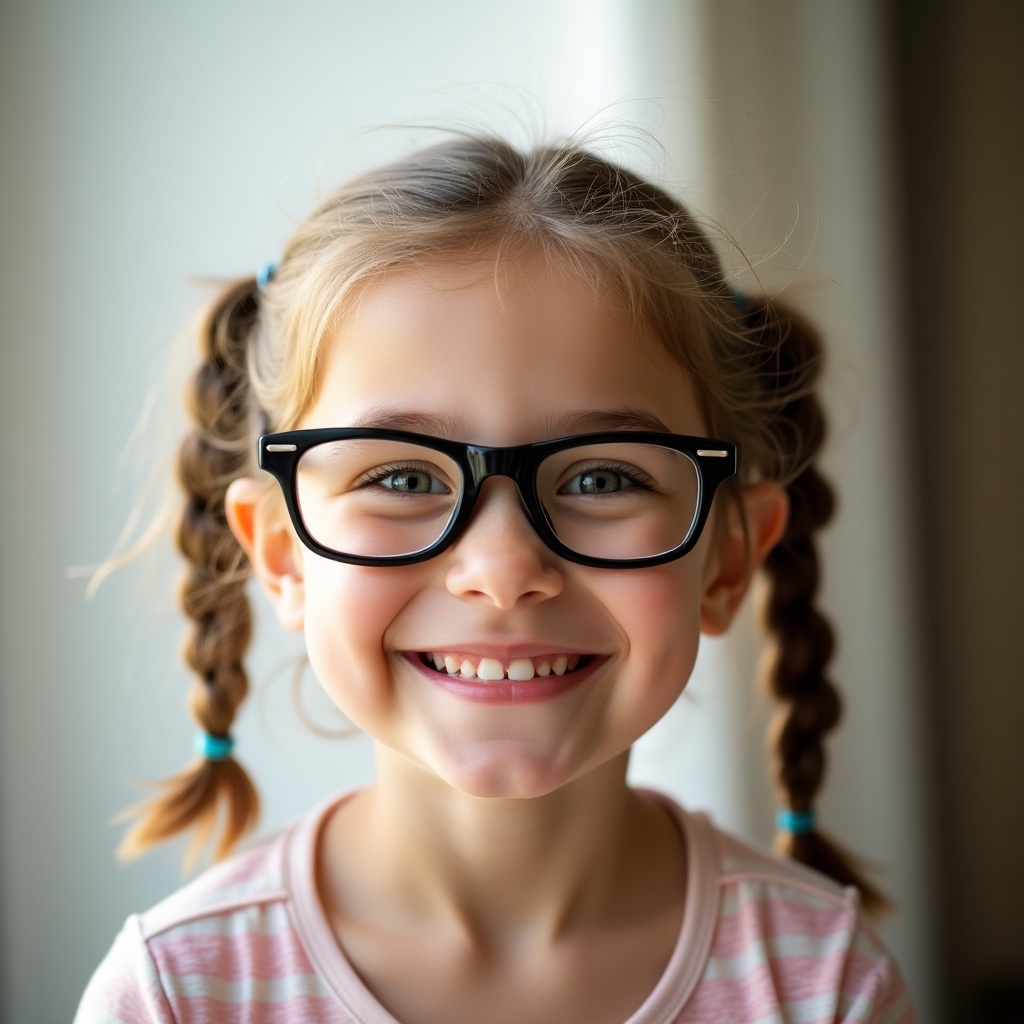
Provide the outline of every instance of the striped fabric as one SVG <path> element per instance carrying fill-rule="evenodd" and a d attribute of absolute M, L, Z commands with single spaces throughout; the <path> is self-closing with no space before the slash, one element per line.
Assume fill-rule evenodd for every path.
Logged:
<path fill-rule="evenodd" d="M 316 894 L 314 860 L 318 830 L 341 796 L 326 802 L 296 826 L 215 868 L 145 914 L 130 918 L 89 984 L 75 1019 L 76 1024 L 138 1024 L 142 1022 L 244 1024 L 398 1024 L 366 987 L 341 952 Z M 688 871 L 684 918 L 676 948 L 660 982 L 626 1024 L 816 1024 L 835 1021 L 911 1024 L 917 1020 L 895 964 L 859 912 L 856 894 L 798 865 L 779 860 L 714 829 L 703 815 L 685 813 L 665 797 L 648 793 L 677 817 L 687 845 Z"/>

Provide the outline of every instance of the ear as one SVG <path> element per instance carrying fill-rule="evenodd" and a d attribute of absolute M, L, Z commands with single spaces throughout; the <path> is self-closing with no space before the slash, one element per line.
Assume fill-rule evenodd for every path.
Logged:
<path fill-rule="evenodd" d="M 298 542 L 281 502 L 268 501 L 264 482 L 247 477 L 234 480 L 229 486 L 225 498 L 225 512 L 230 529 L 249 558 L 254 574 L 270 600 L 280 622 L 287 629 L 298 632 L 304 629 L 304 575 Z"/>
<path fill-rule="evenodd" d="M 765 481 L 747 487 L 740 492 L 738 501 L 722 502 L 722 517 L 713 532 L 712 549 L 705 564 L 705 574 L 701 606 L 701 630 L 707 635 L 720 635 L 727 630 L 755 574 L 772 548 L 782 536 L 788 518 L 789 502 L 785 489 L 777 482 Z"/>

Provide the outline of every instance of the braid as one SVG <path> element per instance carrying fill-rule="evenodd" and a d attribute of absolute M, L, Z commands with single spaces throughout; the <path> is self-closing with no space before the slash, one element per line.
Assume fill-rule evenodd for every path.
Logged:
<path fill-rule="evenodd" d="M 825 775 L 824 737 L 837 726 L 841 716 L 841 698 L 826 672 L 835 648 L 833 628 L 815 604 L 821 575 L 814 535 L 832 519 L 835 503 L 832 488 L 812 464 L 826 433 L 825 414 L 811 388 L 820 373 L 822 354 L 819 336 L 803 321 L 773 301 L 761 303 L 744 318 L 766 343 L 774 335 L 773 390 L 780 404 L 772 425 L 777 451 L 794 469 L 777 473 L 787 482 L 790 510 L 786 529 L 779 543 L 767 555 L 763 568 L 769 585 L 763 606 L 764 621 L 772 641 L 764 666 L 764 685 L 777 704 L 769 729 L 769 744 L 773 754 L 773 775 L 781 804 L 796 812 L 810 812 Z M 827 874 L 843 884 L 857 886 L 867 909 L 875 912 L 889 907 L 886 897 L 866 879 L 853 857 L 813 828 L 807 832 L 781 831 L 776 839 L 776 850 Z"/>
<path fill-rule="evenodd" d="M 188 404 L 194 428 L 181 444 L 177 467 L 185 499 L 175 538 L 187 564 L 179 590 L 180 605 L 192 623 L 184 645 L 184 658 L 195 674 L 189 704 L 192 717 L 210 736 L 227 737 L 249 684 L 241 661 L 251 638 L 251 612 L 246 586 L 250 571 L 246 556 L 229 529 L 225 514 L 225 493 L 230 482 L 247 471 L 252 455 L 246 343 L 258 316 L 257 288 L 251 279 L 229 287 L 212 306 L 199 333 L 203 360 L 192 382 Z M 188 829 L 197 829 L 187 859 L 192 860 L 216 829 L 222 802 L 226 818 L 215 847 L 215 859 L 225 856 L 258 819 L 259 799 L 251 780 L 239 763 L 230 756 L 222 761 L 199 757 L 182 772 L 157 784 L 156 795 L 126 813 L 137 819 L 124 838 L 118 853 L 131 858 Z"/>

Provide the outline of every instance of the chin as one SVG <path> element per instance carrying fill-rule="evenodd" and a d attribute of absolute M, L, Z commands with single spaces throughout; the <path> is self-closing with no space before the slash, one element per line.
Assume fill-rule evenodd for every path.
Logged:
<path fill-rule="evenodd" d="M 486 799 L 531 799 L 547 795 L 570 781 L 570 771 L 548 752 L 548 756 L 523 748 L 529 745 L 521 742 L 493 741 L 476 747 L 464 757 L 449 758 L 438 773 L 448 785 L 470 796 Z"/>

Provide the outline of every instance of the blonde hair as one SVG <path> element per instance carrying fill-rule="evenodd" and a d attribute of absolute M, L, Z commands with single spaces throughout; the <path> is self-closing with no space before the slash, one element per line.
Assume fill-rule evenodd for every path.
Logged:
<path fill-rule="evenodd" d="M 330 196 L 294 233 L 271 282 L 261 289 L 254 278 L 229 285 L 212 304 L 199 334 L 203 358 L 188 395 L 194 428 L 182 444 L 178 469 L 186 499 L 176 538 L 188 565 L 181 592 L 182 607 L 194 623 L 184 651 L 196 675 L 190 709 L 202 728 L 226 736 L 248 687 L 242 660 L 250 635 L 246 558 L 228 529 L 223 507 L 227 485 L 238 476 L 254 474 L 258 434 L 293 427 L 316 395 L 324 344 L 363 286 L 398 267 L 538 252 L 583 275 L 620 290 L 635 317 L 651 326 L 694 382 L 710 433 L 737 442 L 741 453 L 739 486 L 761 478 L 784 484 L 792 507 L 786 533 L 766 561 L 765 621 L 773 641 L 764 683 L 778 704 L 771 728 L 775 783 L 782 803 L 796 811 L 809 811 L 824 775 L 823 736 L 839 722 L 839 698 L 825 671 L 833 650 L 832 628 L 814 605 L 819 573 L 814 535 L 833 513 L 832 491 L 812 465 L 826 433 L 823 413 L 813 389 L 823 361 L 819 337 L 801 318 L 768 296 L 737 296 L 729 287 L 713 245 L 692 215 L 666 191 L 601 158 L 569 144 L 519 151 L 497 138 L 461 136 L 359 177 Z M 204 839 L 215 829 L 222 802 L 228 811 L 215 852 L 224 856 L 256 821 L 259 799 L 243 768 L 231 757 L 225 761 L 197 760 L 142 806 L 121 850 L 130 856 L 193 826 Z M 779 849 L 860 889 L 869 907 L 885 903 L 848 856 L 815 830 L 801 835 L 780 834 Z"/>

